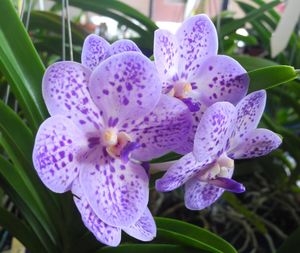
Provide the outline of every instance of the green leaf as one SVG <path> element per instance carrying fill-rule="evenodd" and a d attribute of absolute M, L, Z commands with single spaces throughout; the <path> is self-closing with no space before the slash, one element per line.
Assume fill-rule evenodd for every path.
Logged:
<path fill-rule="evenodd" d="M 220 237 L 211 232 L 207 230 L 188 223 L 172 219 L 167 218 L 163 218 L 157 217 L 156 222 L 158 230 L 158 240 L 160 235 L 173 240 L 181 244 L 188 245 L 211 252 L 237 253 L 237 252 L 232 245 Z"/>
<path fill-rule="evenodd" d="M 32 43 L 12 4 L 10 0 L 1 0 L 0 5 L 1 12 L 0 19 L 0 69 L 11 86 L 12 90 L 25 113 L 27 119 L 33 130 L 37 130 L 40 124 L 47 115 L 47 112 L 42 98 L 41 89 L 41 82 L 44 71 L 43 65 L 37 53 L 34 48 Z"/>
<path fill-rule="evenodd" d="M 243 18 L 234 20 L 223 25 L 220 32 L 220 36 L 221 38 L 233 32 L 239 28 L 242 27 L 244 27 L 245 23 L 246 23 L 258 18 L 259 17 L 266 11 L 273 8 L 274 7 L 280 3 L 280 0 L 276 0 L 262 6 L 258 9 L 256 9 L 250 12 Z"/>
<path fill-rule="evenodd" d="M 276 65 L 279 64 L 273 61 L 257 57 L 250 56 L 244 55 L 231 55 L 231 57 L 232 57 L 240 63 L 247 71 L 251 71 L 260 68 L 262 68 Z"/>
<path fill-rule="evenodd" d="M 290 235 L 280 247 L 276 253 L 287 253 L 298 252 L 300 247 L 300 239 L 299 241 L 300 235 L 300 227 L 299 227 Z"/>
<path fill-rule="evenodd" d="M 40 242 L 36 236 L 33 232 L 24 222 L 20 220 L 12 214 L 4 209 L 0 207 L 0 224 L 5 228 L 14 236 L 31 252 L 42 252 L 45 250 Z"/>
<path fill-rule="evenodd" d="M 48 252 L 57 252 L 58 249 L 56 248 L 58 243 L 53 236 L 54 235 L 45 221 L 45 217 L 34 197 L 28 189 L 14 167 L 0 155 L 0 181 L 4 189 L 18 207 L 27 221 L 30 226 L 44 246 Z"/>
<path fill-rule="evenodd" d="M 272 66 L 258 69 L 248 72 L 250 78 L 250 82 L 249 91 L 250 92 L 262 89 L 270 89 L 293 80 L 297 78 L 298 74 L 296 70 L 291 66 L 281 65 L 277 65 L 279 66 Z"/>
<path fill-rule="evenodd" d="M 96 253 L 142 253 L 140 252 L 147 253 L 184 253 L 188 252 L 193 253 L 200 253 L 204 251 L 202 251 L 197 250 L 193 249 L 184 247 L 179 245 L 165 244 L 123 244 L 115 248 L 109 247 L 105 247 L 95 252 Z"/>

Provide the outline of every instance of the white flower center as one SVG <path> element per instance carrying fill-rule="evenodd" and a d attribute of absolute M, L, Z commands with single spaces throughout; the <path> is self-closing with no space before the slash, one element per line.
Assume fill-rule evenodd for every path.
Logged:
<path fill-rule="evenodd" d="M 188 93 L 192 90 L 192 85 L 189 83 L 177 83 L 179 84 L 175 84 L 173 88 L 169 91 L 168 95 L 170 95 L 176 97 L 180 99 L 186 98 Z"/>
<path fill-rule="evenodd" d="M 110 128 L 105 131 L 104 132 L 102 138 L 103 141 L 106 146 L 106 150 L 108 153 L 110 155 L 115 158 L 119 157 L 122 150 L 128 143 L 132 141 L 132 138 L 127 133 L 123 132 L 118 132 L 116 129 Z"/>

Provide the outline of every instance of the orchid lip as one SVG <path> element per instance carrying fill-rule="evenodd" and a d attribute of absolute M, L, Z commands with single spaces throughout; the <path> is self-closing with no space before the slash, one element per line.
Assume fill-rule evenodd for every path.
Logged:
<path fill-rule="evenodd" d="M 209 181 L 210 184 L 220 187 L 228 191 L 237 193 L 241 193 L 245 191 L 245 189 L 244 185 L 232 179 L 224 177 L 216 177 L 218 178 Z"/>

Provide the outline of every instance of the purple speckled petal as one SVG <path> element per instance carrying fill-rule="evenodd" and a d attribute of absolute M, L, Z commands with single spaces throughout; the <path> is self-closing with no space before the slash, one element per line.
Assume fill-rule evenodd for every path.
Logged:
<path fill-rule="evenodd" d="M 92 35 L 87 36 L 84 42 L 82 50 L 81 60 L 82 64 L 91 70 L 95 69 L 99 64 L 109 56 L 110 45 L 109 44 L 105 39 L 94 34 L 90 34 Z"/>
<path fill-rule="evenodd" d="M 124 52 L 131 51 L 135 51 L 141 53 L 141 51 L 138 47 L 133 41 L 125 39 L 121 39 L 113 43 L 110 48 L 110 55 L 113 55 L 118 54 Z"/>
<path fill-rule="evenodd" d="M 148 203 L 149 191 L 148 184 L 149 178 L 142 166 L 130 162 L 124 163 L 119 159 L 115 160 L 107 157 L 107 160 L 98 161 L 101 163 L 93 166 L 89 165 L 80 171 L 80 181 L 89 202 L 98 217 L 106 223 L 112 226 L 126 227 L 137 221 L 141 216 L 146 208 Z"/>
<path fill-rule="evenodd" d="M 183 80 L 191 80 L 192 76 L 197 73 L 199 68 L 207 57 L 212 56 L 217 54 L 218 44 L 217 32 L 211 20 L 205 14 L 201 14 L 192 17 L 185 21 L 182 25 L 177 31 L 176 36 L 179 46 L 178 54 L 179 70 L 179 78 Z"/>
<path fill-rule="evenodd" d="M 278 135 L 271 131 L 266 129 L 255 129 L 251 132 L 239 142 L 241 143 L 233 149 L 228 152 L 228 156 L 233 159 L 244 159 L 256 157 L 263 156 L 269 153 L 275 149 L 280 145 L 282 141 Z"/>
<path fill-rule="evenodd" d="M 73 198 L 76 205 L 81 215 L 83 221 L 86 227 L 93 233 L 97 240 L 104 244 L 111 246 L 119 246 L 121 239 L 121 229 L 117 227 L 110 226 L 106 224 L 100 219 L 97 216 L 91 207 L 84 194 L 78 178 L 76 178 L 72 185 L 72 193 L 74 194 Z"/>
<path fill-rule="evenodd" d="M 178 45 L 175 36 L 168 31 L 161 29 L 155 30 L 154 39 L 154 58 L 158 73 L 159 73 L 160 77 L 163 82 L 164 86 L 171 88 L 171 84 L 178 79 L 177 72 L 178 74 Z M 166 83 L 170 83 L 169 85 Z"/>
<path fill-rule="evenodd" d="M 207 159 L 200 162 L 196 161 L 195 157 L 194 157 L 193 153 L 189 153 L 184 156 L 169 168 L 162 178 L 156 180 L 156 188 L 157 190 L 162 192 L 169 191 L 173 190 L 179 187 L 194 176 L 200 171 L 205 169 L 206 165 L 210 163 L 211 161 L 210 157 L 207 157 Z"/>
<path fill-rule="evenodd" d="M 140 144 L 140 148 L 136 149 L 132 154 L 133 158 L 142 161 L 147 161 L 157 157 L 159 157 L 181 146 L 184 141 L 186 140 L 190 130 L 191 124 L 191 116 L 187 107 L 179 99 L 165 95 L 161 95 L 160 101 L 151 113 L 134 122 L 134 124 L 130 121 L 124 123 L 123 125 L 128 127 L 123 129 L 137 142 Z"/>
<path fill-rule="evenodd" d="M 137 239 L 143 241 L 150 241 L 154 239 L 156 235 L 156 225 L 152 215 L 149 210 L 148 208 L 147 208 L 143 215 L 142 215 L 138 221 L 126 228 L 123 228 L 124 232 Z"/>
<path fill-rule="evenodd" d="M 213 160 L 221 155 L 225 151 L 227 150 L 229 142 L 229 138 L 232 134 L 236 121 L 236 108 L 231 104 L 227 102 L 217 102 L 208 108 L 203 115 L 196 131 L 194 144 L 194 148 L 193 153 L 198 161 L 206 160 L 209 156 Z"/>
<path fill-rule="evenodd" d="M 231 145 L 233 147 L 239 144 L 247 134 L 257 127 L 264 110 L 266 102 L 266 93 L 264 89 L 259 91 L 253 92 L 248 95 L 242 100 L 238 104 L 236 107 L 237 109 L 237 121 L 235 129 L 233 135 L 233 139 Z"/>
<path fill-rule="evenodd" d="M 89 85 L 92 97 L 96 104 L 103 112 L 104 117 L 108 122 L 110 118 L 117 123 L 120 123 L 128 118 L 133 119 L 137 119 L 152 111 L 158 102 L 161 94 L 161 83 L 159 80 L 154 64 L 148 58 L 137 52 L 125 52 L 110 57 L 93 71 L 91 76 Z"/>
<path fill-rule="evenodd" d="M 235 105 L 246 95 L 248 89 L 249 83 L 249 78 L 246 71 L 237 61 L 230 57 L 222 55 L 218 55 L 216 56 L 212 56 L 205 60 L 199 69 L 196 76 L 194 78 L 197 88 L 201 95 L 201 99 L 207 106 L 211 105 L 216 102 L 221 101 L 226 101 L 231 103 Z"/>
<path fill-rule="evenodd" d="M 80 165 L 77 160 L 77 157 L 81 148 L 86 146 L 84 135 L 78 129 L 71 120 L 63 116 L 57 115 L 45 120 L 40 127 L 36 136 L 33 154 L 33 163 L 36 170 L 43 183 L 54 192 L 61 193 L 69 190 L 71 183 L 78 174 Z"/>
<path fill-rule="evenodd" d="M 206 182 L 201 181 L 196 177 L 188 181 L 185 185 L 185 195 L 184 197 L 185 201 L 185 205 L 188 209 L 193 210 L 201 210 L 209 206 L 215 202 L 223 193 L 225 189 L 213 185 Z"/>
<path fill-rule="evenodd" d="M 99 110 L 93 102 L 88 91 L 88 82 L 90 74 L 90 70 L 89 70 L 80 64 L 75 62 L 58 62 L 48 67 L 43 78 L 43 96 L 50 115 L 64 115 L 75 123 L 79 128 L 83 129 L 87 132 L 92 132 L 100 129 L 102 120 L 99 114 Z"/>

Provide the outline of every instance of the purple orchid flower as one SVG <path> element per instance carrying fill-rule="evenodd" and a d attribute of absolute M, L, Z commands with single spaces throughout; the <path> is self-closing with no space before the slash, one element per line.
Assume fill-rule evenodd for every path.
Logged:
<path fill-rule="evenodd" d="M 183 145 L 176 151 L 182 154 L 185 154 L 192 151 L 194 137 L 197 127 L 202 116 L 207 107 L 218 101 L 226 101 L 236 105 L 246 94 L 248 89 L 249 79 L 245 70 L 237 61 L 227 56 L 221 55 L 217 55 L 218 45 L 218 41 L 216 29 L 210 19 L 206 15 L 203 14 L 192 17 L 185 21 L 178 30 L 175 35 L 163 29 L 159 29 L 155 31 L 154 46 L 154 57 L 156 66 L 163 84 L 163 92 L 179 99 L 186 103 L 193 115 L 193 127 L 186 145 Z"/>
<path fill-rule="evenodd" d="M 179 187 L 185 183 L 185 204 L 187 208 L 194 210 L 200 210 L 210 205 L 220 197 L 225 190 L 239 193 L 245 190 L 243 185 L 231 179 L 234 168 L 234 159 L 244 159 L 262 156 L 267 154 L 278 147 L 281 143 L 281 139 L 276 134 L 269 130 L 256 128 L 262 115 L 266 101 L 266 94 L 264 90 L 251 93 L 244 98 L 234 107 L 230 102 L 218 102 L 209 107 L 205 112 L 198 126 L 195 137 L 193 151 L 184 156 L 169 168 L 169 169 L 162 178 L 156 181 L 156 189 L 160 191 L 170 191 Z"/>
<path fill-rule="evenodd" d="M 52 65 L 47 69 L 43 79 L 43 95 L 46 105 L 51 116 L 40 127 L 36 137 L 33 153 L 33 160 L 34 166 L 39 176 L 45 185 L 54 192 L 61 193 L 71 190 L 81 196 L 80 200 L 74 200 L 87 226 L 95 234 L 99 228 L 102 232 L 96 236 L 100 240 L 110 245 L 116 245 L 119 238 L 116 234 L 110 244 L 108 237 L 112 230 L 93 225 L 81 205 L 89 204 L 91 216 L 95 217 L 94 221 L 106 224 L 109 228 L 113 227 L 118 231 L 122 229 L 133 236 L 142 239 L 131 231 L 132 226 L 140 227 L 139 222 L 145 215 L 149 222 L 147 207 L 149 192 L 149 177 L 139 161 L 149 160 L 169 152 L 180 145 L 182 137 L 188 133 L 191 124 L 191 120 L 185 105 L 173 98 L 161 94 L 161 83 L 158 77 L 154 64 L 139 52 L 121 52 L 132 48 L 127 46 L 132 42 L 124 41 L 118 41 L 109 48 L 110 55 L 103 58 L 86 57 L 89 43 L 85 42 L 84 50 L 82 58 L 84 66 L 75 62 L 59 62 Z M 93 51 L 96 55 L 98 49 L 102 52 L 102 48 L 96 46 Z M 75 180 L 79 181 L 77 188 L 73 185 Z M 148 240 L 148 236 L 142 240 Z"/>

